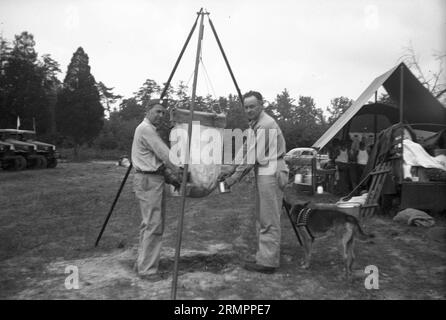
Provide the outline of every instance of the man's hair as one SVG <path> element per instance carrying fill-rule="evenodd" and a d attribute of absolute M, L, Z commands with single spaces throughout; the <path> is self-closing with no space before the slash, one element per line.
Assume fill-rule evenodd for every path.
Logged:
<path fill-rule="evenodd" d="M 263 103 L 263 98 L 262 94 L 256 91 L 250 91 L 248 92 L 243 95 L 243 99 L 245 99 L 249 97 L 254 96 L 262 105 Z"/>
<path fill-rule="evenodd" d="M 162 105 L 160 106 L 166 107 L 165 102 L 165 100 L 157 99 L 151 99 L 147 101 L 146 101 L 144 105 L 144 108 L 147 113 L 153 106 L 158 105 Z"/>

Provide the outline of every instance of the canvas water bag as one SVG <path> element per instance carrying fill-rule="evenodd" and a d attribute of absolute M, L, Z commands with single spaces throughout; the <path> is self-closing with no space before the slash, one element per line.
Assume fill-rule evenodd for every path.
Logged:
<path fill-rule="evenodd" d="M 204 197 L 211 193 L 216 187 L 218 182 L 217 179 L 221 171 L 222 166 L 223 140 L 224 129 L 226 125 L 226 116 L 222 114 L 195 111 L 193 115 L 191 142 L 188 174 L 189 172 L 188 182 L 186 188 L 186 196 L 191 197 Z M 190 111 L 183 109 L 173 109 L 171 112 L 171 121 L 174 125 L 171 131 L 170 137 L 171 145 L 171 152 L 176 155 L 180 165 L 184 165 L 187 147 L 187 136 L 190 117 Z"/>

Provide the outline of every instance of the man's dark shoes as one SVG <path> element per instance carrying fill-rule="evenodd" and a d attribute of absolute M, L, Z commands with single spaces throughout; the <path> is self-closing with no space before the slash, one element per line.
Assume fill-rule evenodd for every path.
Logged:
<path fill-rule="evenodd" d="M 255 264 L 256 262 L 256 258 L 251 256 L 249 256 L 243 259 L 243 261 L 244 264 L 250 263 Z"/>
<path fill-rule="evenodd" d="M 164 276 L 159 273 L 154 273 L 156 274 L 147 274 L 138 275 L 141 280 L 152 281 L 150 282 L 155 282 L 159 281 L 164 280 Z"/>
<path fill-rule="evenodd" d="M 244 264 L 243 268 L 250 271 L 254 271 L 263 273 L 270 274 L 274 273 L 276 271 L 276 267 L 272 267 L 260 265 L 256 263 L 250 262 L 248 262 Z"/>

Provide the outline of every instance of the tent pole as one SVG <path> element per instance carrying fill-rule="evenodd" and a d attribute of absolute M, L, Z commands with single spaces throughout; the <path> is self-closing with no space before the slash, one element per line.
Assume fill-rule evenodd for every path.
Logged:
<path fill-rule="evenodd" d="M 376 143 L 377 135 L 377 114 L 374 114 L 374 144 Z M 377 102 L 377 91 L 375 91 L 375 105 Z"/>
<path fill-rule="evenodd" d="M 376 143 L 377 137 L 377 114 L 374 114 L 374 144 Z"/>
<path fill-rule="evenodd" d="M 194 76 L 190 109 L 190 116 L 189 120 L 187 142 L 188 140 L 188 146 L 186 150 L 186 155 L 182 180 L 181 189 L 181 195 L 182 197 L 180 214 L 178 222 L 176 247 L 174 267 L 174 271 L 172 280 L 171 297 L 172 301 L 176 299 L 177 286 L 178 272 L 178 268 L 180 253 L 182 237 L 182 233 L 183 225 L 186 194 L 187 177 L 188 175 L 190 151 L 191 144 L 192 128 L 193 115 L 195 104 L 196 92 L 198 73 L 199 64 L 201 52 L 201 47 L 203 36 L 203 31 L 204 27 L 203 22 L 204 15 L 209 13 L 204 13 L 201 8 L 199 13 L 200 17 L 200 23 L 196 57 L 195 65 Z"/>
<path fill-rule="evenodd" d="M 404 136 L 403 119 L 403 115 L 404 83 L 404 73 L 403 64 L 401 64 L 400 67 L 400 92 L 399 111 L 399 115 L 400 117 L 399 122 L 401 130 L 401 136 L 400 140 L 401 144 L 401 151 L 400 172 L 400 185 L 404 179 L 404 171 L 403 167 L 404 159 L 404 147 L 403 142 Z"/>
<path fill-rule="evenodd" d="M 404 123 L 403 122 L 403 102 L 404 84 L 404 72 L 403 65 L 401 65 L 400 68 L 400 101 L 399 105 L 400 117 L 400 124 Z"/>

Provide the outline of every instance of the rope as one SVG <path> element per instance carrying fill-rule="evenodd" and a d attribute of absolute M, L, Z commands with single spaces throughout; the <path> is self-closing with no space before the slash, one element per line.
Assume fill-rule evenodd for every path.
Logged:
<path fill-rule="evenodd" d="M 201 61 L 205 75 L 207 79 L 212 90 L 213 95 L 217 98 L 217 96 L 214 89 L 212 82 L 210 79 L 209 75 L 202 59 L 201 60 Z"/>
<path fill-rule="evenodd" d="M 193 70 L 186 84 L 186 87 L 189 87 L 189 84 L 191 80 L 193 75 L 194 75 L 194 71 Z"/>
<path fill-rule="evenodd" d="M 218 97 L 216 93 L 210 77 L 207 71 L 207 69 L 203 61 L 202 57 L 200 57 L 200 61 L 203 68 L 205 77 L 205 82 L 208 95 L 209 93 L 209 86 L 211 87 L 212 92 L 213 96 L 217 99 L 217 97 Z M 212 104 L 210 107 L 211 111 L 215 113 L 216 113 L 215 108 L 215 104 Z M 220 107 L 219 103 L 216 103 L 218 107 L 218 113 L 222 113 L 221 107 Z"/>
<path fill-rule="evenodd" d="M 209 96 L 209 92 L 208 79 L 206 77 L 206 76 L 204 77 L 206 88 L 207 93 Z M 204 64 L 201 57 L 200 58 L 200 62 L 203 68 L 204 69 L 205 69 Z"/>

